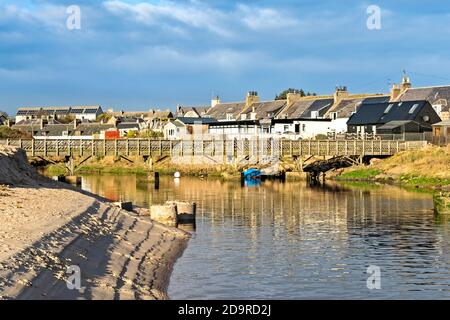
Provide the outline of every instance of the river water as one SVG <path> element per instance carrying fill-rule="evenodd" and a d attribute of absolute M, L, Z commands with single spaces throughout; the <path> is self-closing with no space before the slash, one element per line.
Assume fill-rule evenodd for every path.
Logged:
<path fill-rule="evenodd" d="M 314 187 L 307 186 L 305 182 L 266 182 L 258 186 L 241 187 L 240 183 L 184 177 L 177 181 L 169 177 L 162 177 L 158 191 L 142 176 L 83 176 L 83 188 L 113 200 L 132 201 L 138 205 L 160 204 L 168 200 L 194 200 L 198 205 L 196 230 L 185 252 L 175 265 L 169 288 L 169 294 L 172 299 L 327 299 L 450 299 L 450 221 L 436 219 L 433 212 L 432 195 L 406 191 L 392 186 L 330 184 Z"/>

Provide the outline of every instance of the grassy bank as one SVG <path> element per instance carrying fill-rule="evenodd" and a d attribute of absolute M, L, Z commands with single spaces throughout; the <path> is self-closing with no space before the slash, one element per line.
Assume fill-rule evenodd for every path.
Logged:
<path fill-rule="evenodd" d="M 408 187 L 437 189 L 450 187 L 450 146 L 446 147 L 441 147 L 429 146 L 421 150 L 403 152 L 383 160 L 375 161 L 370 165 L 353 167 L 344 170 L 334 178 L 337 180 L 356 181 L 372 181 L 393 183 Z"/>

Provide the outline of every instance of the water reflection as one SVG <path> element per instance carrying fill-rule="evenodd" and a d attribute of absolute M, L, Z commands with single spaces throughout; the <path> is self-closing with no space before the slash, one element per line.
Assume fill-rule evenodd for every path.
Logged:
<path fill-rule="evenodd" d="M 83 188 L 114 200 L 131 201 L 142 205 L 159 204 L 169 200 L 187 200 L 197 202 L 197 231 L 184 255 L 176 264 L 169 291 L 172 298 L 405 298 L 450 298 L 450 275 L 448 246 L 450 242 L 449 222 L 435 223 L 431 195 L 412 193 L 390 186 L 354 186 L 331 184 L 309 187 L 302 182 L 284 183 L 265 181 L 259 186 L 241 187 L 239 182 L 182 178 L 177 183 L 171 178 L 161 178 L 158 191 L 144 177 L 126 176 L 99 176 L 83 178 Z M 366 288 L 366 268 L 370 265 L 379 265 L 382 271 L 382 290 L 371 291 Z"/>

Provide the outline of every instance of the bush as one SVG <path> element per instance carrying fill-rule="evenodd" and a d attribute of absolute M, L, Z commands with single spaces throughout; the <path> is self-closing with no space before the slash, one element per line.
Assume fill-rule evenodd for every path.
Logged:
<path fill-rule="evenodd" d="M 0 139 L 16 139 L 27 138 L 31 138 L 31 135 L 25 132 L 18 130 L 9 128 L 9 127 L 4 126 L 0 126 Z"/>

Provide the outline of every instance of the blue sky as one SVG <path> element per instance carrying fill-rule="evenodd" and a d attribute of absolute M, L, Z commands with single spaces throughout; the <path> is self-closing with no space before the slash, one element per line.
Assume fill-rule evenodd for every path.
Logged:
<path fill-rule="evenodd" d="M 248 90 L 256 90 L 263 99 L 272 99 L 279 91 L 290 87 L 301 88 L 321 94 L 331 94 L 336 85 L 347 85 L 351 92 L 388 92 L 388 82 L 398 82 L 405 68 L 416 86 L 450 84 L 450 4 L 435 0 L 427 1 L 402 0 L 390 1 L 249 0 L 233 1 L 224 0 L 142 1 L 138 0 L 88 1 L 84 0 L 58 1 L 23 0 L 19 1 L 0 0 L 0 109 L 12 113 L 19 106 L 96 104 L 117 109 L 175 108 L 176 104 L 189 105 L 207 105 L 213 94 L 219 94 L 223 101 L 242 100 Z M 81 30 L 66 29 L 67 6 L 74 4 L 81 8 Z M 381 8 L 381 30 L 367 30 L 367 7 L 374 4 Z"/>

